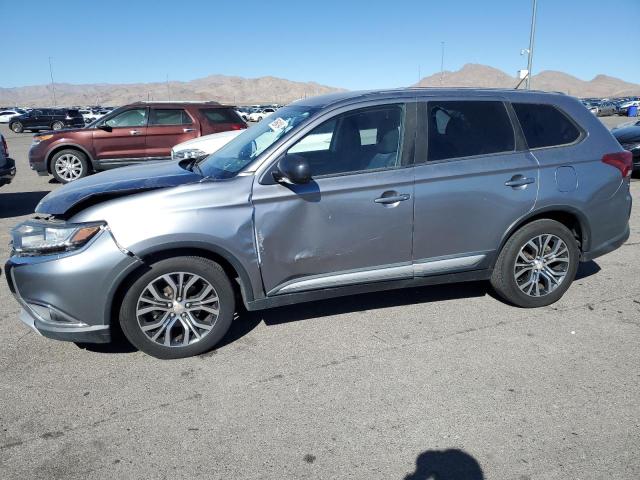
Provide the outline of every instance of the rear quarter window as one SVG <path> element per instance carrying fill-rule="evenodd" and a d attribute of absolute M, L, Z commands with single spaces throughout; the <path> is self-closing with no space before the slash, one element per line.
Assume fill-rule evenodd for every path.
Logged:
<path fill-rule="evenodd" d="M 580 137 L 581 133 L 572 120 L 569 119 L 566 114 L 553 105 L 540 104 L 514 103 L 512 104 L 517 116 L 529 148 L 531 149 L 565 145 L 573 143 Z"/>
<path fill-rule="evenodd" d="M 244 123 L 234 110 L 229 108 L 213 108 L 211 109 L 201 109 L 200 111 L 206 120 L 207 119 L 210 123 L 216 124 L 233 123 Z"/>

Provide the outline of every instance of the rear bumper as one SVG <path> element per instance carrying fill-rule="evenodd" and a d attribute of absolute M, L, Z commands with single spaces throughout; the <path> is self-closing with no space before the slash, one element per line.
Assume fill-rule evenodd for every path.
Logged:
<path fill-rule="evenodd" d="M 630 229 L 627 223 L 626 229 L 618 236 L 610 240 L 587 252 L 583 252 L 581 257 L 581 261 L 585 262 L 590 261 L 596 258 L 611 252 L 615 250 L 624 244 L 628 239 L 630 235 Z"/>
<path fill-rule="evenodd" d="M 6 158 L 6 165 L 0 168 L 0 186 L 8 184 L 12 181 L 15 176 L 16 172 L 15 161 L 10 158 Z"/>
<path fill-rule="evenodd" d="M 20 318 L 24 323 L 42 335 L 53 339 L 77 342 L 100 343 L 110 342 L 111 308 L 116 289 L 125 276 L 142 263 L 137 258 L 127 255 L 118 249 L 109 232 L 103 231 L 83 249 L 65 254 L 34 257 L 11 257 L 5 265 L 6 277 L 10 290 L 23 309 Z"/>

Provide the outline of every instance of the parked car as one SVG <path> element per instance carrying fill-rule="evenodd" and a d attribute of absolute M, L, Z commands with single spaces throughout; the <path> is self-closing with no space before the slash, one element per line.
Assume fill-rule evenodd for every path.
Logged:
<path fill-rule="evenodd" d="M 258 109 L 260 110 L 252 112 L 248 117 L 248 120 L 252 122 L 259 122 L 276 111 L 276 109 L 271 107 L 267 107 L 269 108 Z"/>
<path fill-rule="evenodd" d="M 629 100 L 631 101 L 622 102 L 619 106 L 617 110 L 617 115 L 627 116 L 628 114 L 629 107 L 633 106 L 640 107 L 640 101 L 638 100 Z"/>
<path fill-rule="evenodd" d="M 566 95 L 514 90 L 410 89 L 372 92 L 347 92 L 305 99 L 283 108 L 268 120 L 248 129 L 203 161 L 188 160 L 109 171 L 73 183 L 48 194 L 36 207 L 37 216 L 12 230 L 12 255 L 5 267 L 10 288 L 24 309 L 22 320 L 46 337 L 79 342 L 108 342 L 114 321 L 138 349 L 160 358 L 178 358 L 202 353 L 217 344 L 229 329 L 239 298 L 248 311 L 343 295 L 456 281 L 489 280 L 500 297 L 519 307 L 543 307 L 560 299 L 573 282 L 580 261 L 588 261 L 620 247 L 629 236 L 631 153 L 624 151 L 606 128 L 575 99 Z M 318 142 L 315 137 L 329 134 L 331 142 Z"/>
<path fill-rule="evenodd" d="M 624 149 L 629 151 L 633 156 L 633 173 L 640 173 L 640 121 L 639 121 L 631 125 L 620 128 L 614 129 L 613 128 L 612 133 Z"/>
<path fill-rule="evenodd" d="M 617 113 L 617 106 L 613 103 L 608 101 L 604 101 L 599 103 L 595 106 L 597 111 L 594 113 L 598 116 L 609 116 L 613 115 Z"/>
<path fill-rule="evenodd" d="M 171 158 L 174 160 L 181 160 L 191 158 L 200 158 L 212 154 L 244 131 L 242 130 L 233 130 L 222 132 L 195 138 L 179 144 L 173 147 L 171 151 Z"/>
<path fill-rule="evenodd" d="M 61 130 L 67 128 L 79 128 L 85 125 L 82 114 L 77 109 L 46 109 L 35 109 L 27 113 L 12 118 L 9 122 L 9 127 L 13 132 L 18 133 L 28 130 L 35 132 L 42 130 Z"/>
<path fill-rule="evenodd" d="M 141 102 L 119 108 L 81 129 L 64 131 L 59 134 L 52 132 L 35 136 L 29 154 L 30 167 L 41 175 L 52 174 L 59 182 L 66 183 L 76 180 L 94 172 L 136 163 L 170 159 L 171 148 L 175 145 L 199 136 L 224 131 L 245 129 L 246 125 L 237 115 L 232 108 L 215 103 L 157 102 Z"/>
<path fill-rule="evenodd" d="M 26 113 L 25 111 L 16 109 L 9 109 L 5 110 L 1 110 L 0 113 L 0 123 L 7 123 L 11 120 L 10 119 L 16 116 Z"/>
<path fill-rule="evenodd" d="M 14 160 L 9 157 L 9 153 L 6 141 L 3 135 L 0 134 L 0 186 L 2 186 L 11 183 L 16 173 L 15 163 Z"/>

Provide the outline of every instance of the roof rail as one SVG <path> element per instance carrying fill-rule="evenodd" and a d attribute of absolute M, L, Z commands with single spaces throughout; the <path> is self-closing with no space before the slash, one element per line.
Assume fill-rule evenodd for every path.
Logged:
<path fill-rule="evenodd" d="M 163 100 L 161 101 L 138 101 L 132 103 L 139 104 L 169 104 L 176 103 L 197 104 L 213 104 L 220 105 L 220 102 L 214 101 L 209 101 L 187 100 Z"/>

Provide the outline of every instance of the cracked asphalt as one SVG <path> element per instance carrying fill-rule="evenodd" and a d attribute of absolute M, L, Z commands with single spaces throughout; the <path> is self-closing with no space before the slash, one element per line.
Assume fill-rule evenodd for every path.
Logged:
<path fill-rule="evenodd" d="M 2 277 L 0 286 L 0 477 L 9 479 L 164 478 L 266 479 L 335 478 L 426 479 L 434 470 L 456 479 L 640 479 L 640 209 L 633 209 L 630 240 L 617 251 L 581 266 L 577 281 L 559 303 L 542 309 L 526 310 L 509 307 L 493 297 L 486 283 L 458 284 L 356 296 L 251 313 L 241 312 L 224 344 L 204 356 L 176 361 L 159 361 L 121 344 L 84 348 L 39 337 L 17 320 L 19 308 Z M 8 257 L 9 229 L 29 214 L 42 195 L 58 186 L 28 170 L 26 156 L 31 134 L 14 135 L 1 126 L 19 170 L 14 184 L 0 188 L 0 258 Z M 636 206 L 640 201 L 640 182 L 634 181 L 632 189 Z"/>

